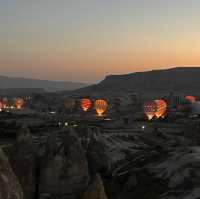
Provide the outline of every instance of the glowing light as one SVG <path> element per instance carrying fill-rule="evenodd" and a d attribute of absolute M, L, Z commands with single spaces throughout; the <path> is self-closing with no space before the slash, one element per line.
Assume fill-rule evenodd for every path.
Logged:
<path fill-rule="evenodd" d="M 156 110 L 155 115 L 157 118 L 164 117 L 165 113 L 166 113 L 167 105 L 165 101 L 163 100 L 155 100 L 156 106 Z"/>
<path fill-rule="evenodd" d="M 190 102 L 193 103 L 197 102 L 196 101 L 196 98 L 193 96 L 185 96 L 185 99 Z"/>
<path fill-rule="evenodd" d="M 105 111 L 106 111 L 108 107 L 108 103 L 104 100 L 103 99 L 99 99 L 95 101 L 95 106 L 94 104 L 95 108 L 96 112 L 97 112 L 98 116 L 102 116 Z"/>
<path fill-rule="evenodd" d="M 85 99 L 81 99 L 81 104 L 80 105 L 83 111 L 87 112 L 89 108 L 90 109 L 92 107 L 92 103 L 90 99 L 86 99 L 85 97 Z"/>
<path fill-rule="evenodd" d="M 145 103 L 143 107 L 144 109 L 144 111 L 149 120 L 150 120 L 154 117 L 156 110 L 156 105 L 155 101 L 150 101 L 146 103 Z"/>
<path fill-rule="evenodd" d="M 51 111 L 50 114 L 56 114 L 56 112 L 55 111 Z"/>
<path fill-rule="evenodd" d="M 146 102 L 148 103 L 144 104 L 144 111 L 150 121 L 154 116 L 157 118 L 164 117 L 166 112 L 167 106 L 166 102 L 163 100 L 153 100 L 155 101 Z"/>
<path fill-rule="evenodd" d="M 15 101 L 15 105 L 17 109 L 21 109 L 22 108 L 24 103 L 23 99 L 19 98 L 18 97 Z"/>
<path fill-rule="evenodd" d="M 2 101 L 2 102 L 3 107 L 1 108 L 6 108 L 8 104 L 8 100 L 7 97 L 4 97 Z"/>
<path fill-rule="evenodd" d="M 2 110 L 3 106 L 3 104 L 0 100 L 0 110 Z"/>

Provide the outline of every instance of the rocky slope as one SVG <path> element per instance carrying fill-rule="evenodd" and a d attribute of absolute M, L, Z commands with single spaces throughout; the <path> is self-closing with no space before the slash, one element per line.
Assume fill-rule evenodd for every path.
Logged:
<path fill-rule="evenodd" d="M 183 130 L 178 124 L 166 123 L 160 123 L 156 131 L 149 122 L 145 125 L 149 125 L 147 130 L 138 131 L 138 128 L 128 128 L 122 127 L 118 129 L 109 127 L 87 127 L 83 126 L 73 127 L 66 127 L 57 131 L 43 133 L 39 136 L 34 135 L 26 128 L 21 129 L 17 134 L 17 138 L 14 144 L 8 146 L 4 146 L 4 150 L 8 156 L 12 167 L 19 181 L 14 176 L 4 155 L 0 154 L 0 169 L 2 169 L 0 181 L 0 193 L 7 194 L 18 194 L 16 199 L 22 198 L 22 189 L 26 199 L 42 199 L 46 198 L 59 199 L 130 199 L 134 198 L 143 199 L 200 199 L 200 176 L 199 172 L 200 156 L 200 127 L 195 123 L 186 121 L 187 127 L 182 124 Z M 5 185 L 5 175 L 9 176 L 11 181 L 9 186 Z M 6 187 L 2 190 L 1 191 L 1 187 Z M 19 185 L 20 181 L 22 188 Z"/>
<path fill-rule="evenodd" d="M 17 178 L 13 172 L 11 167 L 9 163 L 7 158 L 2 150 L 0 148 L 0 198 L 3 199 L 24 199 L 22 189 L 19 182 Z"/>
<path fill-rule="evenodd" d="M 109 75 L 102 81 L 98 84 L 83 88 L 76 91 L 77 93 L 86 94 L 111 94 L 117 93 L 118 95 L 122 93 L 134 93 L 132 92 L 142 93 L 146 95 L 150 94 L 153 95 L 161 93 L 166 93 L 170 91 L 180 92 L 199 93 L 200 85 L 200 67 L 181 67 L 179 68 L 175 68 L 164 70 L 158 70 L 143 72 L 138 72 L 130 74 L 122 75 Z"/>

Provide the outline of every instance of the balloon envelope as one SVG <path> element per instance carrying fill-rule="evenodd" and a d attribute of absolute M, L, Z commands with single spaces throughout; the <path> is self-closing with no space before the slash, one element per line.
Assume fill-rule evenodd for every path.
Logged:
<path fill-rule="evenodd" d="M 80 105 L 83 111 L 86 111 L 84 112 L 88 111 L 88 108 L 89 110 L 92 106 L 92 101 L 90 99 L 84 98 L 85 99 L 81 99 L 81 104 Z"/>
<path fill-rule="evenodd" d="M 95 101 L 95 106 L 94 104 L 95 108 L 96 112 L 97 112 L 98 116 L 102 116 L 103 113 L 107 110 L 108 104 L 105 100 L 101 99 L 99 99 Z"/>
<path fill-rule="evenodd" d="M 146 102 L 143 107 L 145 113 L 149 120 L 150 120 L 154 117 L 156 110 L 156 105 L 155 101 L 148 101 L 150 102 Z"/>
<path fill-rule="evenodd" d="M 151 120 L 155 115 L 156 117 L 157 118 L 164 117 L 165 114 L 167 109 L 167 105 L 165 101 L 163 100 L 152 100 L 154 101 L 150 101 L 144 104 L 144 111 L 149 120 Z"/>
<path fill-rule="evenodd" d="M 156 106 L 156 110 L 155 115 L 157 118 L 164 117 L 165 114 L 167 109 L 167 103 L 163 100 L 155 100 Z"/>
<path fill-rule="evenodd" d="M 196 98 L 193 96 L 185 96 L 185 99 L 191 103 L 195 103 L 196 102 Z"/>
<path fill-rule="evenodd" d="M 18 97 L 15 101 L 15 105 L 17 109 L 21 109 L 24 103 L 23 99 L 19 98 Z"/>

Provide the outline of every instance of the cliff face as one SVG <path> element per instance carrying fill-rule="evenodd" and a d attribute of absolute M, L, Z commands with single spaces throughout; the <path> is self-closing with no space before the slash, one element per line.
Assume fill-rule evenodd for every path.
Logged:
<path fill-rule="evenodd" d="M 130 74 L 122 75 L 112 75 L 108 76 L 102 81 L 98 84 L 94 85 L 78 90 L 77 92 L 84 93 L 91 93 L 100 92 L 98 93 L 114 92 L 112 93 L 119 92 L 128 93 L 130 92 L 149 93 L 167 92 L 172 91 L 183 92 L 198 92 L 200 87 L 200 68 L 196 67 L 182 67 L 178 68 L 174 68 L 166 70 L 157 70 L 145 72 L 138 72 Z"/>
<path fill-rule="evenodd" d="M 7 158 L 6 157 L 1 149 L 0 150 L 0 198 L 3 199 L 23 199 L 23 194 L 22 189 L 17 178 L 13 172 Z"/>

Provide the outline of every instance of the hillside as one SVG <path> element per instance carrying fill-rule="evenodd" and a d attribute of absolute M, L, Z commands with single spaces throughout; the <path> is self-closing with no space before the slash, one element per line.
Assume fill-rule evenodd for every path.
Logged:
<path fill-rule="evenodd" d="M 20 78 L 12 77 L 0 76 L 0 90 L 11 89 L 43 89 L 48 92 L 52 92 L 64 90 L 73 90 L 78 89 L 85 86 L 87 85 L 85 84 L 73 82 L 63 81 L 54 81 L 42 80 L 34 79 Z"/>
<path fill-rule="evenodd" d="M 78 93 L 91 94 L 95 93 L 98 94 L 112 93 L 110 94 L 119 93 L 129 93 L 136 92 L 146 94 L 157 94 L 164 93 L 172 91 L 177 92 L 196 93 L 200 93 L 200 68 L 196 67 L 180 67 L 176 68 L 162 70 L 156 70 L 144 72 L 138 72 L 129 74 L 121 75 L 109 75 L 102 81 L 98 84 L 89 86 L 75 91 Z"/>

